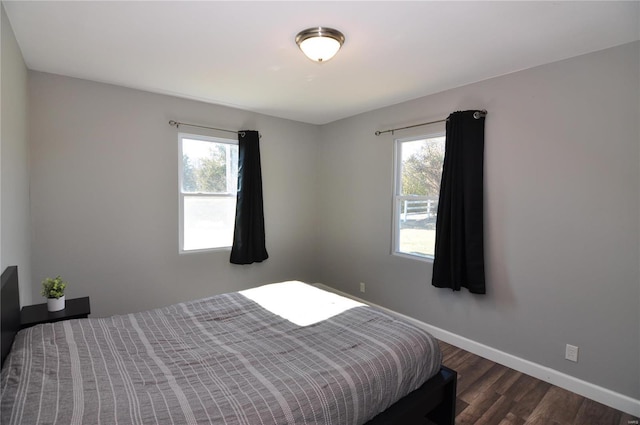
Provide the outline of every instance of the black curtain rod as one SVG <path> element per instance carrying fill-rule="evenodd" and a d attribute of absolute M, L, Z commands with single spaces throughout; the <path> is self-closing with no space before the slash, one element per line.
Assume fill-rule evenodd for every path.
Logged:
<path fill-rule="evenodd" d="M 428 122 L 422 123 L 404 127 L 385 130 L 383 131 L 376 131 L 374 135 L 378 136 L 382 134 L 391 132 L 392 134 L 396 131 L 408 129 L 437 123 L 444 122 L 448 120 L 448 119 L 444 119 Z M 487 110 L 479 110 L 479 111 L 474 112 L 473 118 L 478 119 L 487 115 Z"/>
<path fill-rule="evenodd" d="M 214 130 L 231 133 L 238 134 L 243 137 L 245 136 L 245 132 L 243 131 L 237 131 L 218 128 L 206 126 L 192 124 L 179 122 L 172 120 L 170 122 L 169 120 L 169 125 L 174 126 L 178 129 L 181 125 L 183 126 L 187 126 L 207 129 Z M 259 137 L 261 138 L 262 136 L 260 133 Z"/>

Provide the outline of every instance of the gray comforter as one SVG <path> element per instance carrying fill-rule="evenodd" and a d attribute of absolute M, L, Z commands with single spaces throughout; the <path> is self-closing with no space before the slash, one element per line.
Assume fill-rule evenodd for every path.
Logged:
<path fill-rule="evenodd" d="M 243 293 L 230 293 L 144 312 L 103 318 L 73 320 L 36 326 L 19 332 L 1 373 L 1 424 L 12 424 L 247 424 L 363 424 L 420 385 L 438 371 L 442 359 L 436 341 L 426 332 L 409 323 L 363 305 L 353 305 L 326 318 L 302 325 L 273 312 Z M 311 289 L 311 298 L 324 298 L 329 309 L 338 304 L 329 296 L 313 297 L 313 292 L 328 293 L 301 283 L 288 282 L 261 287 Z M 307 303 L 286 298 L 285 303 L 298 306 L 304 312 Z"/>

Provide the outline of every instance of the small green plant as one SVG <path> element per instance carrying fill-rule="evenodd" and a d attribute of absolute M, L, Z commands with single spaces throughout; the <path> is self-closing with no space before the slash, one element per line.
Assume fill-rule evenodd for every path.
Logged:
<path fill-rule="evenodd" d="M 42 290 L 41 294 L 45 297 L 50 298 L 60 298 L 64 295 L 64 291 L 67 285 L 67 284 L 59 275 L 55 278 L 47 278 L 42 281 Z"/>

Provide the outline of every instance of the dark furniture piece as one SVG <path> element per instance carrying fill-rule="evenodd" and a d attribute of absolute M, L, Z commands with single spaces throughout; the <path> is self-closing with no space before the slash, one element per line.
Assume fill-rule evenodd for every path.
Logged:
<path fill-rule="evenodd" d="M 442 365 L 440 371 L 436 375 L 426 382 L 419 388 L 398 401 L 383 412 L 364 425 L 416 425 L 439 424 L 455 425 L 457 372 Z"/>
<path fill-rule="evenodd" d="M 455 371 L 442 366 L 438 374 L 426 382 L 419 388 L 401 399 L 371 420 L 365 425 L 406 425 L 431 424 L 454 425 L 455 417 L 456 388 L 457 376 Z M 1 324 L 2 332 L 1 348 L 2 354 L 2 364 L 9 352 L 15 336 L 21 327 L 20 316 L 17 266 L 12 266 L 3 271 L 2 278 L 1 298 L 2 304 L 2 320 Z"/>
<path fill-rule="evenodd" d="M 15 335 L 20 328 L 20 306 L 19 297 L 18 274 L 17 266 L 10 266 L 1 274 L 1 293 L 0 297 L 1 305 L 1 340 L 0 344 L 1 358 L 2 363 L 3 363 L 11 348 Z"/>
<path fill-rule="evenodd" d="M 21 314 L 21 329 L 43 323 L 50 323 L 59 321 L 72 319 L 87 318 L 90 313 L 90 302 L 89 297 L 83 297 L 81 298 L 69 299 L 65 301 L 65 309 L 54 312 L 48 312 L 46 303 L 22 307 Z"/>

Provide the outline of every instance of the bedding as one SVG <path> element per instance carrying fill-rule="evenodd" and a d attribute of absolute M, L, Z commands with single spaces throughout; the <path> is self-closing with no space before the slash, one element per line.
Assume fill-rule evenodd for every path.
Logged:
<path fill-rule="evenodd" d="M 247 424 L 363 424 L 421 385 L 439 371 L 442 360 L 437 341 L 425 331 L 405 321 L 370 307 L 300 282 L 283 282 L 138 313 L 102 318 L 81 319 L 39 325 L 19 331 L 2 369 L 1 378 L 0 423 L 5 424 Z"/>

